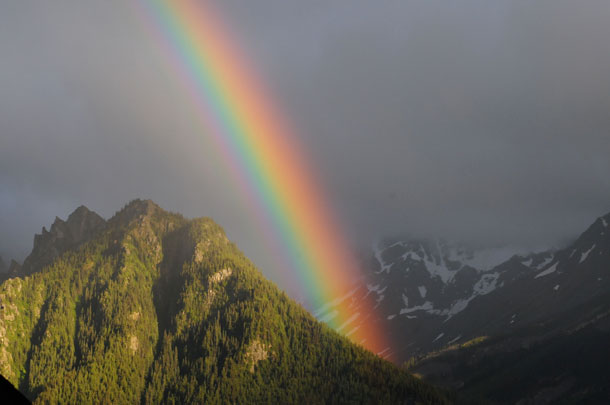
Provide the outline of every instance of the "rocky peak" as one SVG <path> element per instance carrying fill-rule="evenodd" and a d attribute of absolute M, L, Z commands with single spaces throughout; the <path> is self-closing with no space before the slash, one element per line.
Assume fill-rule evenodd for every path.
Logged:
<path fill-rule="evenodd" d="M 162 210 L 159 206 L 149 199 L 144 200 L 136 199 L 130 202 L 118 212 L 115 215 L 110 221 L 113 224 L 128 224 L 134 220 L 146 217 L 150 217 L 154 214 Z"/>
<path fill-rule="evenodd" d="M 56 217 L 49 231 L 43 226 L 41 234 L 36 234 L 34 238 L 34 244 L 32 252 L 25 260 L 21 270 L 21 275 L 28 275 L 39 270 L 65 251 L 83 243 L 92 238 L 105 228 L 106 222 L 101 216 L 84 206 L 80 206 L 74 212 L 70 214 L 66 221 Z"/>

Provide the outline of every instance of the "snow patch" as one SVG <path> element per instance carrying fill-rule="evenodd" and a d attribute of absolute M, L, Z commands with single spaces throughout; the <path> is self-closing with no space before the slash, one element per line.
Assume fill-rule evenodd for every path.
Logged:
<path fill-rule="evenodd" d="M 499 273 L 491 273 L 489 274 L 483 274 L 480 280 L 474 285 L 472 294 L 470 297 L 463 299 L 459 299 L 453 302 L 450 308 L 446 309 L 435 309 L 434 304 L 430 301 L 423 302 L 424 304 L 411 307 L 408 306 L 408 299 L 403 293 L 402 297 L 406 307 L 400 310 L 400 314 L 408 314 L 417 311 L 424 311 L 432 315 L 447 316 L 446 322 L 447 321 L 457 314 L 463 311 L 468 306 L 470 302 L 478 296 L 488 294 L 496 289 Z M 423 292 L 420 288 L 420 294 Z M 422 299 L 424 296 L 422 293 Z"/>
<path fill-rule="evenodd" d="M 434 342 L 438 340 L 444 336 L 444 333 L 440 333 L 433 341 Z"/>
<path fill-rule="evenodd" d="M 478 282 L 474 285 L 473 290 L 476 295 L 484 295 L 488 294 L 496 289 L 497 281 L 500 275 L 499 273 L 492 273 L 488 274 L 484 274 Z"/>
<path fill-rule="evenodd" d="M 581 258 L 579 262 L 580 263 L 581 263 L 586 260 L 591 251 L 596 247 L 596 244 L 592 244 L 594 245 L 587 251 L 581 254 Z"/>
<path fill-rule="evenodd" d="M 447 312 L 448 317 L 447 320 L 449 319 L 458 313 L 462 311 L 468 306 L 469 302 L 473 300 L 476 296 L 476 294 L 466 299 L 461 299 L 454 302 L 452 306 Z"/>
<path fill-rule="evenodd" d="M 406 314 L 421 310 L 428 311 L 434 310 L 434 307 L 431 301 L 426 301 L 424 304 L 412 307 L 411 308 L 407 307 L 400 310 L 400 314 Z"/>
<path fill-rule="evenodd" d="M 537 266 L 537 269 L 541 269 L 543 268 L 550 263 L 551 263 L 554 258 L 554 255 L 551 255 L 551 256 L 547 258 L 541 263 Z"/>
<path fill-rule="evenodd" d="M 390 320 L 394 319 L 396 315 L 394 314 L 387 316 L 387 320 Z"/>
<path fill-rule="evenodd" d="M 473 300 L 478 296 L 489 294 L 496 289 L 497 281 L 499 277 L 500 273 L 493 273 L 489 274 L 484 274 L 478 282 L 473 287 L 473 294 L 468 298 L 456 300 L 448 310 L 440 311 L 440 315 L 447 315 L 446 321 L 450 319 L 455 315 L 464 310 L 469 304 Z"/>
<path fill-rule="evenodd" d="M 374 246 L 374 256 L 377 261 L 380 265 L 380 269 L 379 273 L 383 273 L 384 272 L 389 273 L 390 270 L 394 263 L 388 264 L 385 263 L 382 257 L 383 250 L 378 244 Z"/>
<path fill-rule="evenodd" d="M 451 271 L 446 267 L 444 263 L 438 264 L 433 261 L 426 260 L 424 261 L 426 268 L 432 277 L 437 277 L 441 279 L 443 283 L 447 284 L 454 276 L 455 272 Z"/>
<path fill-rule="evenodd" d="M 402 260 L 405 261 L 408 259 L 414 260 L 417 261 L 422 261 L 422 259 L 418 253 L 414 252 L 407 252 L 401 256 Z"/>
<path fill-rule="evenodd" d="M 558 283 L 553 289 L 556 291 L 558 291 L 560 287 L 560 286 Z"/>
<path fill-rule="evenodd" d="M 555 264 L 551 266 L 547 269 L 541 272 L 534 277 L 536 279 L 550 274 L 556 271 L 557 267 L 557 266 L 559 262 L 556 262 Z"/>
<path fill-rule="evenodd" d="M 421 297 L 424 298 L 425 298 L 427 294 L 427 290 L 425 286 L 418 286 L 418 289 Z"/>
<path fill-rule="evenodd" d="M 436 241 L 436 245 L 438 253 L 439 253 L 440 263 L 437 264 L 436 261 L 428 259 L 428 257 L 424 258 L 424 262 L 427 270 L 432 277 L 438 277 L 446 284 L 451 280 L 452 280 L 456 272 L 448 269 L 443 258 L 442 252 L 438 241 Z"/>
<path fill-rule="evenodd" d="M 380 294 L 384 292 L 386 290 L 387 286 L 382 288 L 380 284 L 373 285 L 371 284 L 367 284 L 367 288 L 369 292 L 375 292 Z"/>

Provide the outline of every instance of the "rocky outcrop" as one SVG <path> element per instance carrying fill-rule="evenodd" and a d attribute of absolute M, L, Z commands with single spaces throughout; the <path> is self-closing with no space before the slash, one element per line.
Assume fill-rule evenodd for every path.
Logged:
<path fill-rule="evenodd" d="M 83 206 L 79 206 L 65 221 L 57 217 L 48 232 L 44 226 L 41 234 L 36 234 L 34 238 L 34 244 L 32 252 L 25 260 L 22 267 L 18 272 L 19 275 L 26 276 L 38 271 L 50 263 L 57 257 L 66 251 L 90 240 L 100 231 L 104 229 L 106 225 L 106 221 L 96 213 Z"/>
<path fill-rule="evenodd" d="M 246 355 L 246 359 L 250 364 L 250 372 L 254 374 L 255 367 L 258 362 L 265 360 L 269 357 L 269 353 L 270 345 L 265 344 L 256 339 L 254 339 L 248 348 Z"/>
<path fill-rule="evenodd" d="M 161 208 L 151 200 L 147 200 L 135 199 L 130 202 L 119 211 L 109 221 L 110 226 L 122 224 L 124 225 L 136 220 L 140 220 L 152 217 L 156 212 L 160 212 Z"/>

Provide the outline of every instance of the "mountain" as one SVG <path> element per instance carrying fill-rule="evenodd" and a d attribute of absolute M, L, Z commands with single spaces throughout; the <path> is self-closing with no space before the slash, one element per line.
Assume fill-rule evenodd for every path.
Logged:
<path fill-rule="evenodd" d="M 551 254 L 514 257 L 497 269 L 505 285 L 488 295 L 473 301 L 469 308 L 447 322 L 443 327 L 450 333 L 467 330 L 467 334 L 456 344 L 410 362 L 410 369 L 433 381 L 457 388 L 469 398 L 481 397 L 499 403 L 549 403 L 555 401 L 570 403 L 610 403 L 610 259 L 610 214 L 599 218 L 572 245 Z"/>
<path fill-rule="evenodd" d="M 8 268 L 2 257 L 0 255 L 0 273 L 6 273 L 8 270 Z"/>
<path fill-rule="evenodd" d="M 356 291 L 348 298 L 355 314 L 365 294 L 372 295 L 377 303 L 376 313 L 383 328 L 389 331 L 392 338 L 392 348 L 385 354 L 400 362 L 458 343 L 462 343 L 480 336 L 491 336 L 538 322 L 542 322 L 588 301 L 607 291 L 610 286 L 610 276 L 607 264 L 610 260 L 610 214 L 597 219 L 575 242 L 563 249 L 527 254 L 513 248 L 473 249 L 462 244 L 440 240 L 391 240 L 374 247 L 364 266 L 371 269 L 365 281 L 367 291 Z M 326 314 L 333 311 L 333 306 L 324 309 Z"/>
<path fill-rule="evenodd" d="M 370 269 L 370 273 L 362 282 L 367 288 L 355 290 L 348 298 L 354 313 L 358 313 L 364 295 L 372 295 L 377 303 L 376 308 L 377 320 L 384 329 L 391 331 L 392 347 L 382 354 L 398 362 L 403 362 L 413 356 L 420 355 L 444 346 L 452 337 L 441 335 L 447 322 L 469 307 L 477 298 L 491 293 L 505 284 L 504 277 L 510 275 L 503 272 L 501 265 L 521 251 L 512 248 L 474 249 L 462 244 L 440 240 L 412 240 L 393 240 L 374 246 L 370 258 L 363 260 L 363 267 Z M 325 313 L 333 313 L 332 305 L 316 316 L 323 318 Z"/>
<path fill-rule="evenodd" d="M 598 404 L 600 397 L 610 403 L 610 394 L 606 388 L 610 384 L 610 362 L 610 285 L 610 214 L 599 218 L 571 244 L 562 249 L 528 254 L 512 249 L 473 250 L 459 244 L 438 240 L 393 240 L 372 249 L 368 266 L 371 270 L 367 280 L 368 292 L 377 302 L 377 315 L 392 338 L 391 356 L 398 362 L 407 362 L 409 369 L 433 383 L 457 390 L 471 401 L 478 397 L 500 403 L 545 403 L 563 395 L 578 403 L 588 398 Z M 358 311 L 362 294 L 357 292 L 349 297 L 354 312 Z"/>
<path fill-rule="evenodd" d="M 584 305 L 579 306 L 556 317 L 550 317 L 543 322 L 507 330 L 490 337 L 484 336 L 459 344 L 452 345 L 408 362 L 408 369 L 431 382 L 458 391 L 462 403 L 529 404 L 567 403 L 598 404 L 610 403 L 610 294 L 606 294 Z"/>
<path fill-rule="evenodd" d="M 36 236 L 33 251 L 14 277 L 0 284 L 0 373 L 35 403 L 192 403 L 446 403 L 444 395 L 407 372 L 352 343 L 315 319 L 265 278 L 225 235 L 222 229 L 209 218 L 189 220 L 177 214 L 166 212 L 150 201 L 135 200 L 107 221 L 82 206 L 65 221 L 57 219 L 50 230 Z"/>

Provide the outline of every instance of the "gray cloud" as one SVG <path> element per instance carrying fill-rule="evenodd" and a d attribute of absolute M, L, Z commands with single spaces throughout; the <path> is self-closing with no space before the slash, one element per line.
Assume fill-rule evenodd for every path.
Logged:
<path fill-rule="evenodd" d="M 230 26 L 296 128 L 325 182 L 335 207 L 355 242 L 397 233 L 448 235 L 474 241 L 533 245 L 558 243 L 575 235 L 597 216 L 610 210 L 610 48 L 610 12 L 605 1 L 568 2 L 564 1 L 467 1 L 458 3 L 401 1 L 262 1 L 229 0 L 218 2 Z M 165 207 L 192 216 L 208 215 L 216 219 L 259 265 L 272 266 L 258 237 L 259 233 L 214 147 L 193 117 L 196 113 L 153 38 L 145 31 L 134 10 L 118 0 L 103 2 L 10 2 L 1 6 L 0 19 L 0 253 L 21 256 L 29 249 L 34 232 L 83 203 L 107 217 L 131 198 L 150 197 Z"/>

